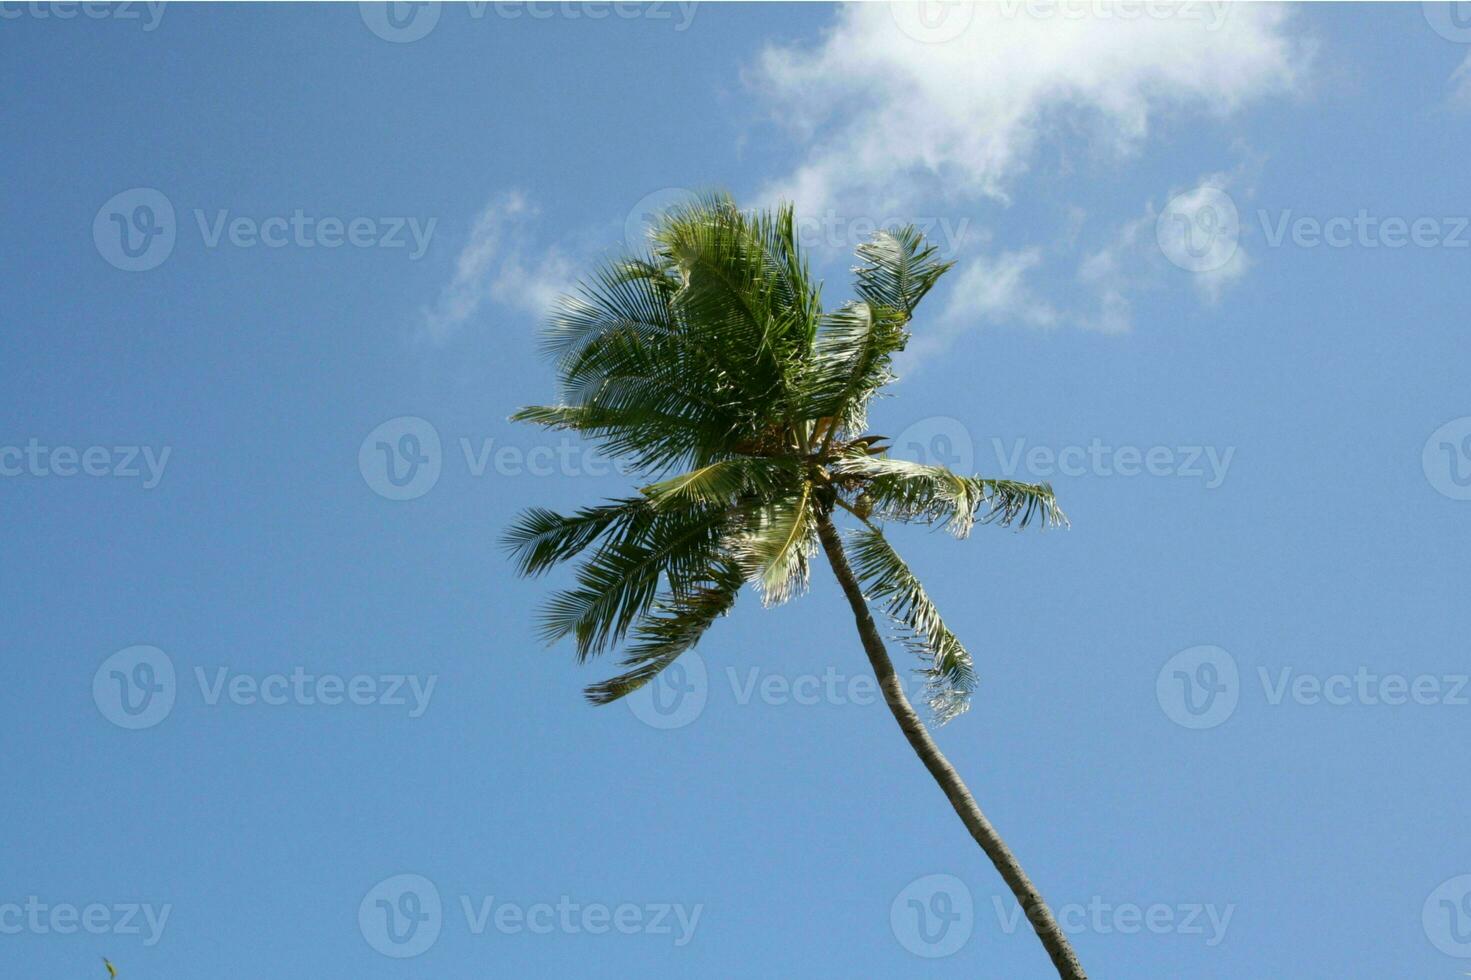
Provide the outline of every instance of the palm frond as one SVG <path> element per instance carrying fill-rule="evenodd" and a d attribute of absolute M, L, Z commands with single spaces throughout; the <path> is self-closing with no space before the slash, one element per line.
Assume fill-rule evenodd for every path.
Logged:
<path fill-rule="evenodd" d="M 857 432 L 866 427 L 866 409 L 871 396 L 895 378 L 890 368 L 893 354 L 903 349 L 907 341 L 904 318 L 891 309 L 857 301 L 822 317 L 808 371 L 805 414 L 810 417 L 834 419 L 838 430 Z"/>
<path fill-rule="evenodd" d="M 908 319 L 925 295 L 955 263 L 937 259 L 939 248 L 925 242 L 924 236 L 912 224 L 892 231 L 880 231 L 858 248 L 858 257 L 864 261 L 852 271 L 858 278 L 857 293 L 870 303 L 898 310 Z"/>
<path fill-rule="evenodd" d="M 624 498 L 601 505 L 584 508 L 567 517 L 545 508 L 530 508 L 518 516 L 502 537 L 503 544 L 517 563 L 518 575 L 535 576 L 544 573 L 556 565 L 575 557 L 611 529 L 620 528 L 626 533 L 629 524 L 637 518 L 648 514 L 652 506 L 646 498 Z"/>
<path fill-rule="evenodd" d="M 745 429 L 733 431 L 726 420 L 666 414 L 646 405 L 552 405 L 523 407 L 510 417 L 511 421 L 533 423 L 550 429 L 573 431 L 592 439 L 605 456 L 625 458 L 633 471 L 648 474 L 679 466 L 704 464 L 713 459 L 731 455 L 748 436 Z"/>
<path fill-rule="evenodd" d="M 585 660 L 620 642 L 634 622 L 648 613 L 654 601 L 662 576 L 676 593 L 686 592 L 718 555 L 720 542 L 725 535 L 730 517 L 727 507 L 666 511 L 650 508 L 647 514 L 640 512 L 622 535 L 608 539 L 578 570 L 575 588 L 553 594 L 543 610 L 541 636 L 549 643 L 570 635 L 575 637 L 578 660 Z"/>
<path fill-rule="evenodd" d="M 618 699 L 642 687 L 681 655 L 695 646 L 715 620 L 729 612 L 737 599 L 745 577 L 731 564 L 719 564 L 711 571 L 709 580 L 684 595 L 668 595 L 656 604 L 659 613 L 645 618 L 631 631 L 636 641 L 622 663 L 632 669 L 607 680 L 588 686 L 584 694 L 593 704 L 604 704 Z"/>
<path fill-rule="evenodd" d="M 943 523 L 957 537 L 966 537 L 977 523 L 1024 528 L 1037 519 L 1045 526 L 1068 525 L 1050 485 L 958 475 L 947 468 L 886 457 L 854 454 L 835 462 L 830 469 L 834 474 L 864 478 L 864 486 L 878 516 L 906 522 Z"/>
<path fill-rule="evenodd" d="M 713 195 L 672 210 L 652 234 L 656 256 L 673 268 L 682 285 L 670 301 L 692 343 L 713 354 L 732 377 L 739 391 L 755 394 L 763 411 L 791 403 L 792 387 L 815 331 L 816 295 L 798 251 L 792 222 L 777 216 L 744 214 L 726 195 Z"/>
<path fill-rule="evenodd" d="M 942 725 L 967 709 L 976 682 L 971 655 L 944 623 L 922 584 L 878 530 L 870 528 L 855 534 L 853 551 L 855 570 L 865 587 L 869 600 L 882 604 L 886 614 L 902 629 L 901 640 L 925 661 L 920 671 L 926 678 L 926 700 L 938 723 Z"/>
<path fill-rule="evenodd" d="M 794 486 L 801 469 L 794 460 L 781 459 L 733 458 L 721 460 L 643 488 L 643 492 L 657 508 L 676 506 L 733 504 L 744 494 L 760 499 L 769 498 L 784 486 Z"/>
<path fill-rule="evenodd" d="M 855 250 L 864 263 L 853 269 L 857 279 L 856 290 L 860 297 L 874 304 L 897 310 L 907 319 L 912 316 L 914 309 L 940 278 L 954 263 L 938 259 L 938 247 L 927 244 L 921 232 L 912 225 L 889 231 L 881 231 Z"/>
<path fill-rule="evenodd" d="M 756 583 L 762 593 L 764 605 L 778 605 L 805 589 L 809 580 L 810 557 L 816 551 L 816 513 L 812 484 L 804 480 L 795 496 L 778 500 L 756 510 L 749 527 L 728 540 L 728 547 L 747 577 Z"/>

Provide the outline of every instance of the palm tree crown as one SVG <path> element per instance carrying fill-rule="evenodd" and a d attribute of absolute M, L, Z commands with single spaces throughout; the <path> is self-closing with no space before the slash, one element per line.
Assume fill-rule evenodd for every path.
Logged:
<path fill-rule="evenodd" d="M 579 432 L 630 463 L 647 482 L 637 493 L 562 515 L 539 507 L 521 514 L 506 536 L 521 573 L 533 576 L 584 554 L 574 587 L 553 595 L 543 612 L 542 633 L 551 642 L 571 635 L 580 661 L 625 644 L 624 673 L 587 688 L 588 700 L 604 704 L 637 689 L 697 643 L 714 621 L 732 608 L 744 583 L 754 583 L 769 605 L 803 591 L 822 523 L 839 507 L 863 523 L 853 543 L 854 569 L 870 602 L 881 605 L 923 664 L 928 705 L 941 723 L 966 709 L 975 681 L 971 656 L 942 620 L 921 583 L 888 543 L 881 522 L 940 524 L 962 538 L 979 522 L 1021 526 L 1066 523 L 1049 485 L 989 479 L 886 456 L 883 438 L 866 432 L 868 404 L 893 378 L 891 358 L 905 347 L 916 306 L 950 267 L 912 226 L 879 233 L 858 248 L 853 300 L 826 311 L 796 239 L 793 208 L 744 213 L 726 196 L 708 196 L 665 213 L 651 230 L 647 254 L 618 259 L 601 267 L 555 310 L 544 342 L 560 376 L 560 404 L 522 408 L 512 419 Z"/>

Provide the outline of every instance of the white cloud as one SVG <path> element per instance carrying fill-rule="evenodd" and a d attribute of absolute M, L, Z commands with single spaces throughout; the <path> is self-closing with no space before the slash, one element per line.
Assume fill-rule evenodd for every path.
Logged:
<path fill-rule="evenodd" d="M 1467 57 L 1451 75 L 1449 80 L 1454 88 L 1451 97 L 1452 102 L 1462 107 L 1471 108 L 1471 53 Z"/>
<path fill-rule="evenodd" d="M 524 259 L 525 243 L 538 212 L 535 206 L 517 191 L 496 194 L 476 218 L 466 243 L 456 260 L 453 278 L 442 289 L 435 303 L 421 312 L 421 333 L 433 342 L 445 341 L 474 319 L 487 299 L 509 308 L 538 316 L 546 313 L 558 295 L 567 289 L 574 275 L 571 261 L 555 246 L 540 251 L 533 262 Z"/>
<path fill-rule="evenodd" d="M 981 256 L 964 263 L 952 276 L 949 298 L 942 319 L 948 323 L 963 325 L 969 321 L 1014 322 L 1036 327 L 1052 327 L 1058 322 L 1058 313 L 1051 305 L 1036 298 L 1025 282 L 1026 274 L 1043 262 L 1040 248 L 1032 247 L 1018 251 L 1004 252 L 993 258 Z"/>
<path fill-rule="evenodd" d="M 576 270 L 572 261 L 558 248 L 554 246 L 543 250 L 532 264 L 527 265 L 518 251 L 512 251 L 506 258 L 491 284 L 490 295 L 500 304 L 539 317 L 548 313 L 560 296 L 568 292 L 576 278 Z"/>
<path fill-rule="evenodd" d="M 1188 275 L 1202 300 L 1216 304 L 1225 290 L 1244 276 L 1251 263 L 1241 239 L 1240 213 L 1230 190 L 1252 166 L 1249 162 L 1231 173 L 1221 172 L 1202 176 L 1192 188 L 1172 191 L 1162 209 L 1147 201 L 1140 216 L 1124 222 L 1105 246 L 1087 255 L 1079 265 L 1078 280 L 1097 294 L 1099 311 L 1077 317 L 1079 325 L 1112 333 L 1127 331 L 1132 325 L 1130 294 L 1159 284 L 1164 276 Z"/>
<path fill-rule="evenodd" d="M 868 217 L 956 211 L 964 202 L 1008 202 L 1042 146 L 1080 132 L 1091 150 L 1124 155 L 1139 153 L 1157 116 L 1226 117 L 1251 101 L 1295 91 L 1311 55 L 1311 45 L 1289 35 L 1287 12 L 1276 6 L 1219 3 L 1123 4 L 1003 0 L 999 3 L 907 5 L 853 4 L 838 8 L 834 24 L 815 45 L 765 47 L 750 76 L 778 118 L 803 140 L 800 158 L 784 175 L 767 181 L 756 201 L 793 200 L 803 216 L 847 215 L 831 237 L 846 248 Z M 1131 326 L 1131 295 L 1178 271 L 1164 262 L 1153 225 L 1158 213 L 1151 205 L 1085 254 L 1084 213 L 1072 202 L 1062 202 L 1067 219 L 1051 241 L 987 255 L 958 255 L 963 226 L 946 242 L 962 263 L 943 286 L 950 295 L 928 349 L 940 348 L 971 326 L 1010 323 L 1045 329 L 1065 323 L 1117 334 Z M 525 244 L 536 209 L 520 194 L 502 194 L 478 216 L 451 280 L 422 318 L 425 334 L 442 341 L 467 325 L 487 302 L 540 315 L 571 280 L 581 248 L 529 250 Z M 1226 262 L 1193 275 L 1194 288 L 1208 301 L 1216 300 L 1249 266 L 1240 251 Z M 1078 263 L 1071 297 L 1039 299 L 1029 284 L 1046 264 Z M 1471 68 L 1463 67 L 1464 87 L 1471 91 Z M 928 17 L 937 10 L 961 20 Z"/>
<path fill-rule="evenodd" d="M 1187 280 L 1203 301 L 1213 304 L 1250 269 L 1251 261 L 1241 240 L 1241 218 L 1231 191 L 1243 198 L 1251 193 L 1250 180 L 1257 161 L 1249 160 L 1233 171 L 1203 175 L 1190 189 L 1173 189 L 1161 204 L 1147 200 L 1141 212 L 1119 224 L 1100 246 L 1077 259 L 1073 300 L 1060 303 L 1040 298 L 1028 282 L 1049 260 L 1056 264 L 1075 259 L 1076 241 L 1086 215 L 1074 210 L 1051 255 L 1038 246 L 965 260 L 948 278 L 949 296 L 939 320 L 940 328 L 918 340 L 912 352 L 921 356 L 946 348 L 961 332 L 990 325 L 1017 325 L 1045 329 L 1065 325 L 1112 334 L 1126 333 L 1133 327 L 1133 297 L 1143 291 L 1161 288 L 1171 278 Z"/>
<path fill-rule="evenodd" d="M 1127 294 L 1142 287 L 1153 271 L 1152 257 L 1141 246 L 1141 236 L 1145 229 L 1149 230 L 1151 245 L 1156 218 L 1152 203 L 1146 205 L 1144 216 L 1125 222 L 1106 246 L 1086 256 L 1079 264 L 1077 280 L 1097 294 L 1098 312 L 1078 314 L 1074 319 L 1079 325 L 1106 333 L 1123 333 L 1132 329 L 1132 305 Z"/>
<path fill-rule="evenodd" d="M 772 100 L 776 113 L 813 147 L 791 173 L 767 186 L 764 198 L 786 197 L 808 212 L 861 199 L 868 208 L 884 209 L 911 204 L 910 197 L 927 192 L 1006 200 L 1010 183 L 1027 169 L 1037 145 L 1051 133 L 1082 125 L 1094 143 L 1125 154 L 1141 145 L 1154 114 L 1179 108 L 1223 117 L 1257 97 L 1294 88 L 1306 55 L 1304 46 L 1288 38 L 1282 9 L 1251 4 L 1100 5 L 1002 2 L 952 5 L 950 16 L 969 17 L 958 36 L 935 44 L 913 38 L 921 18 L 901 5 L 855 4 L 841 7 L 836 24 L 815 48 L 768 47 L 760 58 L 752 80 Z"/>
<path fill-rule="evenodd" d="M 1044 329 L 1058 325 L 1059 313 L 1051 304 L 1036 297 L 1027 283 L 1027 274 L 1043 262 L 1041 248 L 1032 247 L 1016 251 L 1004 251 L 994 256 L 978 256 L 962 263 L 946 277 L 948 298 L 940 315 L 915 334 L 905 354 L 906 370 L 911 370 L 929 355 L 947 348 L 959 334 L 986 326 L 1025 326 Z"/>

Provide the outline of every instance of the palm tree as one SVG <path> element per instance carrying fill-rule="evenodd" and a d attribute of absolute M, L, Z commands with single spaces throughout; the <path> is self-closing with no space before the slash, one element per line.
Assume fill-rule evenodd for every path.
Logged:
<path fill-rule="evenodd" d="M 894 376 L 890 359 L 905 346 L 916 306 L 949 267 L 912 227 L 883 232 L 857 248 L 856 300 L 826 312 L 796 240 L 792 207 L 764 213 L 744 213 L 726 196 L 712 195 L 665 212 L 650 231 L 648 252 L 604 264 L 553 312 L 544 343 L 562 382 L 560 404 L 523 408 L 511 418 L 584 434 L 650 481 L 634 494 L 563 515 L 537 507 L 520 515 L 505 539 L 522 575 L 537 575 L 585 553 L 573 588 L 554 594 L 542 613 L 542 634 L 549 641 L 573 637 L 579 662 L 626 644 L 623 673 L 586 688 L 589 701 L 604 705 L 640 688 L 696 643 L 732 607 L 745 583 L 754 583 L 768 605 L 783 602 L 806 587 L 811 559 L 821 547 L 853 611 L 860 640 L 902 733 L 1022 905 L 1062 978 L 1084 978 L 1078 959 L 1041 896 L 938 747 L 908 699 L 869 608 L 880 606 L 921 661 L 929 710 L 941 725 L 966 709 L 975 681 L 971 656 L 942 620 L 923 585 L 887 541 L 882 522 L 941 524 L 962 538 L 977 524 L 1066 523 L 1049 486 L 981 478 L 886 456 L 882 438 L 866 432 L 866 406 Z M 833 519 L 839 510 L 857 520 L 851 562 Z"/>

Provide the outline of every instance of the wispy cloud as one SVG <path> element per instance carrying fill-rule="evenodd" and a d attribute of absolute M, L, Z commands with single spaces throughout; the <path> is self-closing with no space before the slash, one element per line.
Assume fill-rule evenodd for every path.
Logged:
<path fill-rule="evenodd" d="M 1218 303 L 1225 290 L 1243 277 L 1252 263 L 1241 240 L 1241 222 L 1231 191 L 1249 195 L 1251 188 L 1243 185 L 1243 176 L 1255 165 L 1249 162 L 1233 171 L 1203 175 L 1192 187 L 1172 189 L 1160 207 L 1148 200 L 1140 215 L 1122 223 L 1107 244 L 1085 256 L 1078 268 L 1078 281 L 1096 293 L 1098 311 L 1078 315 L 1078 324 L 1107 332 L 1124 332 L 1132 327 L 1132 295 L 1145 289 L 1157 287 L 1166 275 L 1188 275 L 1197 294 L 1208 304 Z"/>
<path fill-rule="evenodd" d="M 1188 188 L 1174 188 L 1160 201 L 1145 201 L 1141 212 L 1117 225 L 1101 245 L 1080 254 L 1076 245 L 1084 215 L 1075 210 L 1049 251 L 1037 246 L 967 259 L 950 276 L 948 301 L 940 317 L 940 329 L 917 343 L 916 352 L 922 355 L 943 349 L 964 332 L 991 326 L 1017 326 L 1046 329 L 1067 326 L 1119 335 L 1133 329 L 1133 299 L 1142 292 L 1163 287 L 1169 277 L 1186 277 L 1202 301 L 1213 305 L 1252 265 L 1241 237 L 1241 224 L 1231 192 L 1244 197 L 1252 192 L 1250 176 L 1257 162 L 1249 160 L 1232 171 L 1206 174 Z M 1058 291 L 1064 298 L 1042 298 L 1031 283 L 1049 263 L 1055 272 L 1047 278 L 1053 284 L 1065 280 L 1067 263 L 1075 263 L 1074 288 Z"/>
<path fill-rule="evenodd" d="M 444 342 L 475 320 L 487 300 L 507 308 L 535 315 L 545 314 L 560 293 L 565 292 L 574 275 L 573 262 L 556 246 L 535 250 L 533 259 L 525 258 L 539 211 L 521 192 L 509 191 L 495 195 L 476 218 L 455 263 L 453 277 L 441 290 L 435 303 L 421 311 L 420 332 L 432 342 Z"/>
<path fill-rule="evenodd" d="M 1013 322 L 1036 327 L 1051 327 L 1058 323 L 1058 313 L 1052 305 L 1036 297 L 1026 281 L 1027 274 L 1042 262 L 1042 250 L 1036 246 L 1018 251 L 1003 252 L 994 257 L 982 256 L 971 259 L 953 274 L 948 303 L 942 317 L 947 323 L 961 324 L 968 321 Z"/>
<path fill-rule="evenodd" d="M 1449 80 L 1452 87 L 1451 101 L 1460 108 L 1471 109 L 1471 53 L 1466 58 L 1451 75 Z"/>

